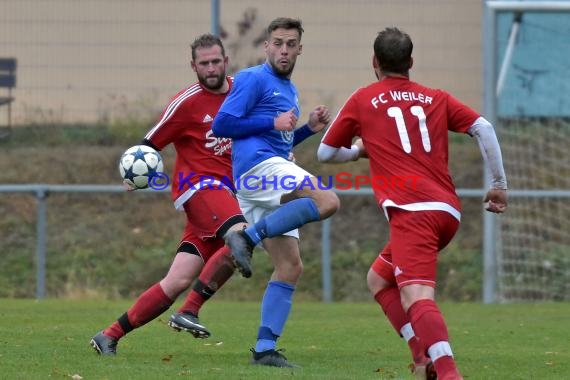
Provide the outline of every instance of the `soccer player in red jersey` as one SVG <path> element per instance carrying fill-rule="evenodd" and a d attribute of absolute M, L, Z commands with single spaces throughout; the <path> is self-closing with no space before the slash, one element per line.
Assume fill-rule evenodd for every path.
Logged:
<path fill-rule="evenodd" d="M 389 221 L 390 239 L 370 268 L 367 277 L 368 287 L 395 329 L 408 342 L 414 361 L 416 378 L 462 379 L 454 361 L 445 321 L 435 301 L 437 255 L 452 239 L 458 228 L 460 220 L 460 203 L 448 169 L 448 131 L 465 133 L 477 139 L 485 162 L 492 176 L 491 187 L 484 198 L 488 212 L 503 213 L 507 206 L 507 183 L 502 162 L 500 147 L 492 125 L 475 111 L 444 91 L 426 87 L 409 79 L 409 70 L 413 65 L 412 53 L 413 45 L 410 36 L 396 28 L 387 28 L 378 34 L 374 42 L 373 67 L 378 81 L 356 91 L 346 101 L 323 138 L 318 151 L 319 160 L 326 162 L 344 162 L 368 156 L 371 178 L 414 178 L 414 182 L 397 182 L 387 186 L 378 186 L 374 189 L 375 197 Z"/>
<path fill-rule="evenodd" d="M 190 286 L 197 276 L 199 277 L 180 309 L 170 317 L 169 325 L 175 329 L 188 331 L 198 338 L 207 338 L 211 333 L 197 320 L 200 307 L 232 276 L 234 268 L 229 248 L 225 246 L 223 235 L 230 230 L 240 230 L 247 224 L 233 192 L 231 160 L 231 139 L 213 137 L 211 126 L 214 117 L 232 86 L 233 78 L 225 75 L 228 61 L 221 39 L 212 35 L 206 34 L 197 38 L 191 46 L 192 54 L 191 66 L 199 81 L 177 94 L 166 107 L 157 123 L 144 138 L 143 143 L 159 150 L 172 143 L 176 151 L 174 174 L 172 178 L 172 196 L 176 209 L 186 212 L 187 223 L 175 257 L 166 276 L 141 294 L 131 308 L 108 327 L 93 337 L 91 344 L 99 354 L 115 355 L 117 343 L 124 335 L 156 318 L 169 308 L 178 296 Z"/>

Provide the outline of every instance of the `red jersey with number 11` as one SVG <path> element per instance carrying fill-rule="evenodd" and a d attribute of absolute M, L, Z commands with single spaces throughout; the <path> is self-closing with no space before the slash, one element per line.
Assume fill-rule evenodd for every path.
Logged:
<path fill-rule="evenodd" d="M 421 210 L 443 210 L 452 213 L 459 219 L 460 204 L 448 168 L 448 130 L 465 133 L 479 116 L 477 112 L 457 100 L 445 91 L 425 87 L 406 78 L 389 77 L 358 90 L 350 96 L 333 121 L 322 142 L 333 147 L 350 147 L 354 136 L 362 137 L 370 162 L 371 183 L 374 187 L 375 197 L 383 207 L 394 206 L 414 211 Z"/>

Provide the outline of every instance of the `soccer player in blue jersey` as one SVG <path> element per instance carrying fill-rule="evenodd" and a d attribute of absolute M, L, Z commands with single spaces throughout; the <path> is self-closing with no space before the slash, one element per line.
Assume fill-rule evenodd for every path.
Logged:
<path fill-rule="evenodd" d="M 318 105 L 310 112 L 307 124 L 296 129 L 300 111 L 297 89 L 290 79 L 298 56 L 302 50 L 301 38 L 303 31 L 301 20 L 286 18 L 277 18 L 270 23 L 267 29 L 267 39 L 264 44 L 266 63 L 245 69 L 236 74 L 233 89 L 225 100 L 213 122 L 212 129 L 216 136 L 233 138 L 232 156 L 234 180 L 236 184 L 238 201 L 243 212 L 251 226 L 241 231 L 227 234 L 226 239 L 237 267 L 244 277 L 251 277 L 251 257 L 253 248 L 261 241 L 274 265 L 274 271 L 268 284 L 261 305 L 261 321 L 251 363 L 279 367 L 294 367 L 276 348 L 276 341 L 281 334 L 290 312 L 294 290 L 302 272 L 302 264 L 298 242 L 299 236 L 297 229 L 305 224 L 327 218 L 336 212 L 340 203 L 335 193 L 323 187 L 315 177 L 288 159 L 292 147 L 315 133 L 324 129 L 332 118 L 327 107 Z"/>

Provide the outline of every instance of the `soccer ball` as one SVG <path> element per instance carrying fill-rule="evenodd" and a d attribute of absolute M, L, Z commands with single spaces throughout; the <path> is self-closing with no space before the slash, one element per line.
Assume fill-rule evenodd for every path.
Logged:
<path fill-rule="evenodd" d="M 140 189 L 144 189 L 149 187 L 149 179 L 158 172 L 160 174 L 163 170 L 163 163 L 161 155 L 154 149 L 145 145 L 136 145 L 126 150 L 120 158 L 119 169 L 121 176 L 126 183 L 133 188 Z"/>

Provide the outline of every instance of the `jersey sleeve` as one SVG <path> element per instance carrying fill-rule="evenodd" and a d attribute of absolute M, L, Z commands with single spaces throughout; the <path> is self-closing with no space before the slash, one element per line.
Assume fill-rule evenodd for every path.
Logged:
<path fill-rule="evenodd" d="M 259 134 L 273 130 L 273 120 L 269 119 L 261 119 L 241 118 L 222 112 L 218 112 L 214 119 L 212 126 L 212 130 L 215 135 L 219 137 L 225 137 L 234 139 L 243 138 L 250 136 Z"/>
<path fill-rule="evenodd" d="M 160 119 L 150 131 L 143 138 L 151 143 L 159 150 L 161 150 L 176 139 L 180 134 L 180 130 L 185 127 L 188 119 L 185 115 L 190 112 L 191 106 L 179 96 L 177 96 L 170 102 L 161 115 Z"/>
<path fill-rule="evenodd" d="M 349 148 L 351 147 L 353 138 L 360 135 L 360 126 L 358 117 L 358 103 L 356 94 L 355 92 L 347 101 L 340 110 L 328 129 L 325 134 L 321 142 L 329 146 L 338 148 L 342 147 Z"/>
<path fill-rule="evenodd" d="M 448 122 L 448 129 L 452 131 L 462 133 L 466 133 L 478 117 L 480 116 L 479 113 L 474 110 L 461 102 L 449 94 L 447 94 Z"/>
<path fill-rule="evenodd" d="M 220 109 L 221 112 L 240 118 L 246 116 L 257 103 L 259 98 L 259 87 L 256 79 L 256 75 L 248 71 L 242 71 L 237 73 L 234 79 L 234 83 L 232 89 L 223 103 Z"/>

